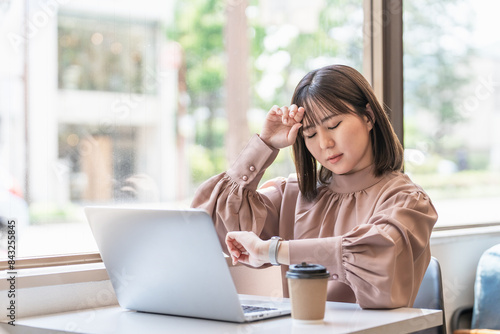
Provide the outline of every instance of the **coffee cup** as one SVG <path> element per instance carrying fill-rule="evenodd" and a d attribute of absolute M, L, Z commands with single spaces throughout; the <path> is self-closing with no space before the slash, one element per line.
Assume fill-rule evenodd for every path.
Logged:
<path fill-rule="evenodd" d="M 289 291 L 292 309 L 292 319 L 297 322 L 304 323 L 321 323 L 324 318 L 327 294 L 327 285 L 329 274 L 324 266 L 317 264 L 309 264 L 304 262 L 300 264 L 290 265 L 286 275 L 288 282 Z"/>

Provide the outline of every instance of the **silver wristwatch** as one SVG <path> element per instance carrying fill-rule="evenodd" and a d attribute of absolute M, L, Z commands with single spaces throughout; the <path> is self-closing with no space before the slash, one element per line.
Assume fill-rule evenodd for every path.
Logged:
<path fill-rule="evenodd" d="M 275 266 L 279 265 L 277 257 L 278 255 L 278 251 L 282 240 L 284 240 L 280 237 L 278 236 L 274 236 L 270 239 L 271 241 L 269 251 L 269 259 L 271 264 Z"/>

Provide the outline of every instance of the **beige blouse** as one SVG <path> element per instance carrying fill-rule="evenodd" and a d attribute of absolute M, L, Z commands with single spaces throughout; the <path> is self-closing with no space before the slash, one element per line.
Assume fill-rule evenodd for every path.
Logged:
<path fill-rule="evenodd" d="M 372 166 L 353 174 L 345 175 L 335 175 L 331 184 L 319 187 L 317 198 L 311 203 L 301 196 L 295 175 L 271 180 L 256 189 L 266 169 L 275 159 L 279 151 L 269 147 L 255 134 L 228 171 L 211 178 L 201 185 L 197 191 L 192 206 L 204 209 L 212 215 L 223 249 L 227 251 L 224 241 L 226 232 L 236 230 L 253 231 L 265 241 L 276 234 L 289 241 L 290 263 L 310 262 L 324 265 L 330 273 L 328 288 L 328 301 L 357 302 L 362 308 L 391 308 L 412 306 L 430 259 L 429 241 L 432 229 L 437 219 L 437 213 L 426 193 L 403 173 L 391 172 L 377 178 L 372 174 Z M 289 296 L 284 275 L 288 266 L 282 266 L 284 295 Z"/>

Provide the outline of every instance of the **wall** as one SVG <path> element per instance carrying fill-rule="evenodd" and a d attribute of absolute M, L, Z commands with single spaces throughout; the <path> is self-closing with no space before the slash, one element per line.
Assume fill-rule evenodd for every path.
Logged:
<path fill-rule="evenodd" d="M 458 307 L 465 306 L 472 306 L 474 297 L 474 284 L 477 264 L 482 253 L 492 246 L 500 243 L 500 226 L 491 227 L 473 228 L 449 231 L 442 231 L 434 232 L 431 241 L 431 247 L 432 255 L 438 259 L 441 266 L 444 289 L 445 311 L 448 329 L 452 314 Z"/>

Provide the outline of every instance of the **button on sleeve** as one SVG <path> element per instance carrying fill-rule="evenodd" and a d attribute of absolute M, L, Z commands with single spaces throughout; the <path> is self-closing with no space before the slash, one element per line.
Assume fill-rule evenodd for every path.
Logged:
<path fill-rule="evenodd" d="M 265 171 L 274 160 L 279 152 L 279 150 L 271 148 L 260 139 L 258 135 L 254 135 L 245 147 L 238 157 L 227 171 L 226 174 L 242 186 L 248 189 L 256 190 Z M 251 169 L 253 165 L 254 170 Z"/>

